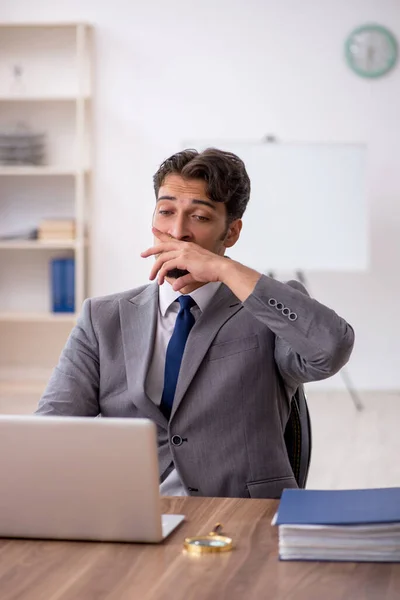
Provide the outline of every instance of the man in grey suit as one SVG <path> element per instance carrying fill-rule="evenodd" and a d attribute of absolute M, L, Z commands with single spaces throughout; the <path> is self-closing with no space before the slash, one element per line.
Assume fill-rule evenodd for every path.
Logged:
<path fill-rule="evenodd" d="M 280 283 L 224 256 L 226 249 L 233 246 L 239 238 L 243 216 L 250 194 L 250 182 L 243 163 L 236 155 L 214 149 L 199 153 L 189 150 L 175 154 L 162 164 L 154 177 L 156 204 L 153 222 L 154 246 L 142 253 L 142 258 L 155 257 L 150 274 L 151 284 L 119 294 L 86 300 L 79 320 L 68 340 L 39 405 L 37 414 L 116 417 L 150 417 L 157 425 L 160 486 L 161 494 L 266 498 L 279 496 L 284 488 L 297 486 L 286 451 L 284 433 L 292 398 L 299 384 L 326 378 L 337 372 L 349 359 L 354 341 L 353 329 L 331 309 L 311 298 L 299 282 Z"/>

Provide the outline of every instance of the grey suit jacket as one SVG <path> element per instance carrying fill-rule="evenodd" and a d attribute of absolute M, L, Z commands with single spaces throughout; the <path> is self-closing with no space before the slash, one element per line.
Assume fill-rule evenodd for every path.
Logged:
<path fill-rule="evenodd" d="M 353 329 L 332 310 L 312 299 L 298 282 L 284 283 L 262 276 L 251 296 L 242 304 L 225 285 L 221 285 L 212 302 L 196 322 L 189 336 L 182 361 L 171 417 L 168 423 L 157 406 L 147 397 L 144 387 L 154 342 L 158 304 L 157 283 L 112 296 L 86 300 L 80 317 L 68 340 L 39 405 L 38 414 L 144 418 L 151 418 L 157 425 L 160 481 L 164 480 L 174 464 L 189 495 L 264 498 L 279 497 L 285 487 L 297 487 L 289 462 L 284 441 L 284 431 L 290 408 L 290 400 L 300 383 L 323 379 L 333 375 L 348 361 L 354 342 Z"/>

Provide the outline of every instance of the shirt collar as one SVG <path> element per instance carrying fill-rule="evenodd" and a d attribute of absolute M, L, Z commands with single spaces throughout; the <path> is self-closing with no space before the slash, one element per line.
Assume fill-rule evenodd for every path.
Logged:
<path fill-rule="evenodd" d="M 193 291 L 189 294 L 195 301 L 202 313 L 207 307 L 220 285 L 220 282 L 210 282 Z M 173 303 L 181 294 L 179 291 L 175 291 L 169 283 L 168 281 L 164 281 L 163 285 L 159 286 L 159 307 L 162 315 L 164 318 L 168 310 Z"/>

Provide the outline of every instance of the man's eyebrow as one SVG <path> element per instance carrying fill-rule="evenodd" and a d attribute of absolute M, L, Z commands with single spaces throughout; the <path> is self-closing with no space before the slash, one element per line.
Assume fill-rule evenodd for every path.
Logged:
<path fill-rule="evenodd" d="M 192 201 L 193 204 L 198 204 L 207 206 L 213 209 L 213 210 L 217 210 L 215 204 L 209 201 L 194 198 Z M 157 202 L 163 200 L 176 200 L 176 197 L 167 195 L 162 195 L 164 196 L 160 196 L 157 200 Z"/>
<path fill-rule="evenodd" d="M 157 198 L 157 202 L 161 200 L 176 200 L 176 197 L 165 195 L 163 196 L 161 196 Z"/>
<path fill-rule="evenodd" d="M 207 206 L 213 209 L 214 210 L 216 210 L 216 206 L 212 202 L 200 199 L 192 199 L 192 203 L 195 204 L 199 204 Z"/>

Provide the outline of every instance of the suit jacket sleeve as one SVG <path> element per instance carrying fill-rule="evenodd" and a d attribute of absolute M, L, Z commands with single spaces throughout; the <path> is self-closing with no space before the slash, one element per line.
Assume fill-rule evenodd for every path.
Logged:
<path fill-rule="evenodd" d="M 77 324 L 73 330 L 60 357 L 58 365 L 54 370 L 46 389 L 40 401 L 36 414 L 47 415 L 96 416 L 100 413 L 98 398 L 99 382 L 99 365 L 98 342 L 92 325 L 91 312 L 91 300 L 87 300 L 83 303 L 82 312 Z"/>
<path fill-rule="evenodd" d="M 347 362 L 351 354 L 354 343 L 354 332 L 351 326 L 332 310 L 310 297 L 302 284 L 296 281 L 283 283 L 262 275 L 253 292 L 244 303 L 244 307 L 273 331 L 276 337 L 275 348 L 275 361 L 286 384 L 294 391 L 299 384 L 328 378 L 340 370 Z M 290 310 L 291 318 L 289 318 L 288 311 L 282 311 L 285 307 Z"/>

